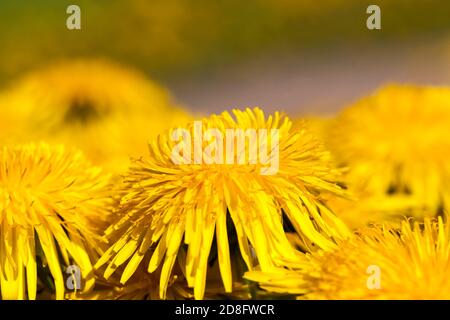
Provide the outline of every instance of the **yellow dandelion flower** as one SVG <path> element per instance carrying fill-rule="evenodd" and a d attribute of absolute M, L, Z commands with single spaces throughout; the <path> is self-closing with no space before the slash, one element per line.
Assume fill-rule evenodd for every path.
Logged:
<path fill-rule="evenodd" d="M 147 141 L 168 128 L 191 119 L 189 115 L 180 108 L 174 106 L 166 90 L 147 79 L 141 74 L 110 62 L 99 60 L 77 60 L 61 63 L 33 72 L 19 80 L 0 96 L 0 115 L 8 127 L 3 131 L 0 142 L 4 144 L 25 143 L 35 140 L 42 140 L 73 145 L 83 150 L 90 160 L 117 171 L 126 168 L 130 156 L 136 156 L 146 151 Z"/>
<path fill-rule="evenodd" d="M 120 283 L 120 277 L 114 275 L 107 280 L 98 277 L 96 280 L 96 286 L 93 291 L 85 293 L 76 292 L 70 295 L 70 299 L 93 300 L 160 300 L 160 271 L 153 273 L 147 273 L 147 266 L 151 257 L 147 255 L 143 263 L 140 264 L 137 269 L 128 281 L 124 284 Z M 250 299 L 251 297 L 247 285 L 237 282 L 233 283 L 233 293 L 225 293 L 217 266 L 216 264 L 208 273 L 208 287 L 205 293 L 205 299 Z M 187 285 L 185 276 L 179 266 L 175 265 L 171 276 L 167 284 L 166 299 L 175 300 L 191 300 L 195 297 L 191 289 Z M 125 267 L 123 264 L 120 269 L 123 273 Z"/>
<path fill-rule="evenodd" d="M 246 275 L 249 279 L 260 282 L 262 287 L 270 291 L 296 294 L 301 299 L 386 299 L 390 300 L 401 299 L 450 299 L 450 280 L 448 276 L 450 269 L 450 226 L 439 217 L 436 221 L 426 217 L 424 223 L 403 221 L 400 228 L 388 226 L 377 226 L 363 229 L 353 238 L 340 242 L 337 249 L 329 251 L 319 251 L 306 256 L 303 262 L 299 264 L 297 270 L 280 270 L 271 274 L 258 272 L 251 272 Z"/>
<path fill-rule="evenodd" d="M 158 274 L 149 274 L 143 264 L 141 264 L 126 284 L 120 283 L 120 279 L 115 276 L 106 280 L 99 276 L 97 276 L 95 290 L 85 293 L 76 292 L 69 295 L 69 299 L 80 300 L 159 300 L 159 281 Z M 193 299 L 193 293 L 186 287 L 184 277 L 178 269 L 170 278 L 167 285 L 167 298 L 171 300 L 178 300 Z"/>
<path fill-rule="evenodd" d="M 101 169 L 91 166 L 80 152 L 66 150 L 61 146 L 51 146 L 43 144 L 18 146 L 13 148 L 3 147 L 0 151 L 0 286 L 2 299 L 35 299 L 37 286 L 47 281 L 38 276 L 38 270 L 47 271 L 52 280 L 57 299 L 63 299 L 65 290 L 65 282 L 62 267 L 77 265 L 84 280 L 83 290 L 90 290 L 94 284 L 92 260 L 101 254 L 99 236 L 108 218 L 109 176 L 103 174 Z"/>
<path fill-rule="evenodd" d="M 140 276 L 130 280 L 130 282 L 125 285 L 118 283 L 113 287 L 107 287 L 103 290 L 95 291 L 85 296 L 86 295 L 79 296 L 83 300 L 159 300 L 158 283 L 158 279 L 144 271 L 145 272 L 140 273 Z M 169 280 L 168 285 L 169 289 L 167 293 L 167 299 L 174 300 L 187 300 L 192 299 L 193 295 L 185 286 L 175 275 Z"/>
<path fill-rule="evenodd" d="M 413 197 L 433 214 L 443 208 L 448 208 L 450 204 L 450 165 L 447 160 L 446 152 L 450 149 L 450 88 L 441 88 L 391 85 L 345 109 L 330 127 L 327 145 L 331 150 L 339 163 L 349 168 L 346 178 L 351 190 L 362 191 L 373 197 L 404 195 Z"/>
<path fill-rule="evenodd" d="M 232 291 L 233 278 L 231 269 L 238 257 L 244 260 L 247 269 L 253 269 L 258 263 L 265 271 L 277 265 L 277 260 L 296 261 L 300 254 L 290 245 L 285 232 L 285 226 L 298 232 L 311 248 L 331 248 L 335 246 L 334 239 L 346 236 L 349 231 L 321 201 L 321 191 L 344 195 L 343 191 L 335 184 L 340 174 L 330 163 L 328 153 L 306 130 L 292 131 L 289 119 L 277 113 L 266 118 L 260 109 L 233 110 L 234 117 L 227 112 L 191 123 L 184 133 L 195 138 L 187 142 L 175 142 L 171 134 L 162 135 L 150 144 L 150 158 L 137 160 L 125 178 L 126 185 L 118 212 L 121 217 L 106 231 L 112 245 L 96 266 L 108 263 L 105 273 L 106 279 L 120 266 L 126 263 L 120 282 L 125 283 L 141 262 L 145 255 L 152 255 L 147 270 L 153 272 L 161 267 L 160 294 L 163 298 L 172 269 L 178 257 L 189 287 L 194 288 L 195 299 L 203 299 L 208 267 L 211 257 L 217 256 L 221 276 L 226 293 Z M 262 174 L 263 166 L 275 158 L 275 153 L 268 156 L 265 162 L 251 162 L 257 137 L 250 135 L 260 129 L 278 133 L 278 143 L 275 143 L 275 136 L 267 134 L 267 141 L 259 140 L 261 150 L 278 150 L 278 171 L 272 175 Z M 193 150 L 194 163 L 177 163 L 171 155 L 183 143 L 183 151 Z M 227 130 L 240 130 L 251 134 L 242 140 L 231 134 L 227 143 L 220 143 L 220 137 L 228 136 Z M 215 129 L 216 138 L 195 139 L 198 130 L 205 133 Z M 217 146 L 216 153 L 206 151 L 211 145 Z M 224 154 L 228 160 L 224 163 Z M 215 157 L 222 154 L 222 159 Z M 233 146 L 228 150 L 225 146 Z M 195 162 L 204 159 L 202 163 Z"/>

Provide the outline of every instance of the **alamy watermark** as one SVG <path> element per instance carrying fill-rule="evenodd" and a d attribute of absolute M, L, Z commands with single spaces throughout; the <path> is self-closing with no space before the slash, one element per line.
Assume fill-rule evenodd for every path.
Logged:
<path fill-rule="evenodd" d="M 70 290 L 75 291 L 81 290 L 81 272 L 79 266 L 75 265 L 70 265 L 65 269 L 65 273 L 69 275 L 66 279 L 66 288 Z"/>
<path fill-rule="evenodd" d="M 381 268 L 377 265 L 369 265 L 366 270 L 366 273 L 369 275 L 366 281 L 366 285 L 369 290 L 374 290 L 381 289 Z"/>
<path fill-rule="evenodd" d="M 380 30 L 381 28 L 381 10 L 379 6 L 377 5 L 369 5 L 367 8 L 366 13 L 371 15 L 367 18 L 366 25 L 369 30 Z"/>
<path fill-rule="evenodd" d="M 81 30 L 81 10 L 79 6 L 74 4 L 70 4 L 67 8 L 65 13 L 70 15 L 66 19 L 66 25 L 67 29 L 72 30 Z M 369 5 L 366 10 L 366 13 L 371 15 L 366 19 L 366 27 L 370 30 L 381 30 L 381 8 L 377 5 Z"/>
<path fill-rule="evenodd" d="M 69 5 L 66 10 L 66 13 L 71 15 L 67 17 L 66 21 L 66 25 L 67 29 L 72 30 L 80 30 L 81 28 L 81 10 L 79 6 L 77 5 Z"/>
<path fill-rule="evenodd" d="M 216 164 L 239 165 L 260 165 L 260 175 L 275 175 L 279 169 L 279 129 L 230 129 L 220 130 L 217 128 L 209 128 L 203 131 L 203 126 L 201 121 L 195 121 L 193 125 L 192 136 L 190 130 L 182 128 L 174 129 L 171 136 L 172 141 L 178 142 L 173 148 L 171 154 L 171 158 L 174 164 L 180 165 L 195 164 L 205 164 L 209 165 Z"/>

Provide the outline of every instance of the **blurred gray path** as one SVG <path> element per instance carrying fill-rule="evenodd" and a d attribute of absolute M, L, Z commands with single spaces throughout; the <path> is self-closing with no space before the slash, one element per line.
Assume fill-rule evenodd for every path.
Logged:
<path fill-rule="evenodd" d="M 195 79 L 187 78 L 168 84 L 178 101 L 188 106 L 193 110 L 208 113 L 218 112 L 235 107 L 260 106 L 268 111 L 283 110 L 292 115 L 301 114 L 321 114 L 332 113 L 348 103 L 386 83 L 393 82 L 440 85 L 450 85 L 450 41 L 441 40 L 402 45 L 394 45 L 361 49 L 330 50 L 308 55 L 293 55 L 289 57 L 273 57 L 256 59 L 245 64 L 224 68 Z"/>

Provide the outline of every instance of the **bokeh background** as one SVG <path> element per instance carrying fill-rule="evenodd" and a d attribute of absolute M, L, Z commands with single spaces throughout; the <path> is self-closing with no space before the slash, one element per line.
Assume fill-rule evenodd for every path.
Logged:
<path fill-rule="evenodd" d="M 168 87 L 177 101 L 194 111 L 204 113 L 219 112 L 228 108 L 259 105 L 267 111 L 284 110 L 289 114 L 330 113 L 387 82 L 445 85 L 450 83 L 450 2 L 441 0 L 394 0 L 376 1 L 354 0 L 232 0 L 222 1 L 200 0 L 105 0 L 49 1 L 2 0 L 0 4 L 0 87 L 26 72 L 65 58 L 96 57 L 106 58 L 137 68 Z M 382 30 L 367 30 L 366 25 L 366 7 L 374 3 L 381 7 Z M 66 26 L 66 7 L 74 3 L 81 7 L 82 30 L 68 30 Z"/>

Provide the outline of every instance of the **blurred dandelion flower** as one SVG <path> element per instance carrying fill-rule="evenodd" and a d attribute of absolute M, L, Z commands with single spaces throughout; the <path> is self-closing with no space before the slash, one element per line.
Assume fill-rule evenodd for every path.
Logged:
<path fill-rule="evenodd" d="M 293 124 L 293 129 L 299 128 L 303 128 L 305 127 L 317 137 L 322 143 L 326 143 L 326 136 L 328 131 L 328 127 L 332 121 L 333 118 L 327 116 L 323 117 L 315 116 L 305 116 L 294 119 Z"/>
<path fill-rule="evenodd" d="M 64 297 L 65 286 L 62 268 L 73 264 L 79 266 L 84 282 L 82 290 L 90 290 L 94 284 L 92 260 L 101 254 L 99 234 L 104 230 L 109 212 L 108 190 L 109 176 L 103 174 L 99 168 L 91 167 L 80 152 L 66 150 L 61 146 L 51 146 L 42 143 L 19 146 L 13 148 L 3 147 L 0 151 L 0 284 L 2 299 L 35 299 L 38 285 L 45 284 L 46 279 L 40 278 L 39 271 L 48 271 L 58 300 Z"/>
<path fill-rule="evenodd" d="M 357 229 L 380 221 L 401 222 L 404 216 L 419 215 L 423 214 L 424 210 L 416 210 L 422 205 L 417 201 L 405 195 L 376 196 L 366 190 L 356 189 L 351 185 L 343 184 L 347 190 L 350 186 L 348 198 L 338 197 L 332 194 L 325 194 L 324 197 L 328 206 L 346 225 L 352 229 Z M 328 116 L 324 117 L 312 116 L 305 116 L 294 119 L 294 128 L 304 126 L 314 133 L 319 140 L 329 149 L 330 140 L 329 133 L 331 125 L 334 123 L 334 118 Z M 303 247 L 298 242 L 298 236 L 292 233 L 292 240 L 299 247 Z M 346 166 L 341 169 L 344 173 L 349 170 Z"/>
<path fill-rule="evenodd" d="M 410 196 L 424 208 L 428 208 L 427 212 L 434 214 L 450 206 L 450 165 L 446 155 L 450 147 L 450 88 L 440 88 L 391 85 L 345 109 L 330 126 L 327 146 L 333 151 L 333 155 L 340 164 L 349 168 L 346 178 L 350 189 L 366 193 L 375 198 L 402 196 Z"/>
<path fill-rule="evenodd" d="M 242 164 L 174 164 L 170 155 L 176 144 L 169 134 L 162 135 L 150 145 L 151 158 L 137 160 L 125 178 L 125 193 L 118 210 L 120 217 L 106 232 L 112 245 L 98 262 L 96 267 L 109 263 L 104 274 L 107 279 L 120 266 L 127 263 L 121 277 L 122 284 L 129 279 L 145 256 L 151 254 L 148 271 L 155 272 L 160 266 L 160 296 L 164 297 L 171 272 L 178 257 L 189 287 L 194 288 L 195 299 L 203 298 L 210 260 L 216 249 L 221 277 L 226 292 L 232 292 L 232 265 L 237 261 L 230 258 L 230 252 L 235 258 L 234 251 L 239 251 L 247 268 L 252 270 L 258 263 L 264 271 L 277 265 L 277 260 L 297 261 L 300 254 L 288 241 L 285 231 L 286 226 L 299 233 L 311 248 L 331 248 L 335 246 L 334 239 L 347 236 L 349 231 L 321 201 L 321 191 L 341 195 L 345 194 L 336 184 L 340 172 L 330 165 L 329 155 L 322 147 L 306 130 L 291 131 L 291 121 L 277 113 L 266 118 L 259 108 L 242 111 L 233 110 L 234 118 L 227 112 L 202 119 L 203 129 L 218 128 L 223 134 L 227 128 L 279 129 L 279 171 L 274 175 L 261 175 L 260 170 L 261 164 L 246 163 Z M 241 149 L 238 156 L 249 153 L 249 149 Z M 188 131 L 193 133 L 195 125 L 191 124 Z"/>
<path fill-rule="evenodd" d="M 349 227 L 354 230 L 376 223 L 385 222 L 400 224 L 404 217 L 411 217 L 420 218 L 427 214 L 426 209 L 420 209 L 422 204 L 416 199 L 406 195 L 374 196 L 374 195 L 363 191 L 349 190 L 350 198 L 340 198 L 333 195 L 325 196 L 326 203 L 339 218 Z"/>
<path fill-rule="evenodd" d="M 329 252 L 319 251 L 306 256 L 304 261 L 298 265 L 298 270 L 280 270 L 273 273 L 249 272 L 247 278 L 260 282 L 261 286 L 270 291 L 296 294 L 301 299 L 384 299 L 388 300 L 401 299 L 450 299 L 450 279 L 447 275 L 450 271 L 450 226 L 439 217 L 436 221 L 426 217 L 424 223 L 404 221 L 399 229 L 388 226 L 377 226 L 363 229 L 353 238 L 340 242 L 338 248 Z"/>
<path fill-rule="evenodd" d="M 2 133 L 2 144 L 24 143 L 36 140 L 43 140 L 77 146 L 84 151 L 91 161 L 116 171 L 126 168 L 130 156 L 136 156 L 146 151 L 147 141 L 163 131 L 188 120 L 190 116 L 180 108 L 174 106 L 168 94 L 164 89 L 147 79 L 139 73 L 109 62 L 98 60 L 75 60 L 75 61 L 56 64 L 46 69 L 35 71 L 16 82 L 0 96 L 0 114 L 5 122 L 11 127 Z"/>

